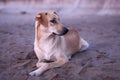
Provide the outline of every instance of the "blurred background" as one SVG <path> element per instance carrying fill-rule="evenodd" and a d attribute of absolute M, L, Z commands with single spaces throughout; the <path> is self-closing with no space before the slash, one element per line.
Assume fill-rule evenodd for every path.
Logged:
<path fill-rule="evenodd" d="M 89 15 L 93 14 L 100 15 L 116 15 L 120 14 L 120 0 L 0 0 L 0 12 L 11 13 L 19 13 L 21 11 L 29 13 L 35 13 L 46 10 L 55 10 L 61 13 L 62 14 L 78 14 L 87 15 L 85 14 Z"/>
<path fill-rule="evenodd" d="M 120 80 L 120 0 L 0 0 L 0 80 Z M 83 52 L 79 52 L 75 55 L 74 55 L 70 61 L 59 68 L 50 69 L 38 77 L 34 77 L 28 76 L 28 73 L 36 69 L 35 65 L 37 61 L 37 59 L 33 50 L 34 37 L 35 33 L 34 31 L 35 15 L 40 12 L 46 11 L 49 10 L 55 10 L 58 14 L 61 20 L 61 21 L 65 26 L 74 28 L 78 31 L 80 36 L 84 38 L 90 44 L 90 48 L 87 51 Z"/>

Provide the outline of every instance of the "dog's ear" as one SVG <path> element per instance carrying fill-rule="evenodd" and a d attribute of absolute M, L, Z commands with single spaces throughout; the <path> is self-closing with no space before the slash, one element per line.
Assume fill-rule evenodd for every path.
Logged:
<path fill-rule="evenodd" d="M 42 14 L 40 13 L 36 15 L 35 18 L 36 20 L 41 21 L 42 19 Z"/>
<path fill-rule="evenodd" d="M 47 26 L 47 23 L 46 14 L 42 13 L 40 13 L 36 15 L 35 19 L 41 23 L 39 24 L 44 24 L 42 25 Z"/>

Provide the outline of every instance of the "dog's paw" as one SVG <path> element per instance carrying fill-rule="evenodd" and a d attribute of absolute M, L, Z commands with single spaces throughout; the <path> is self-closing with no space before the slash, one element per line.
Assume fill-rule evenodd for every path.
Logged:
<path fill-rule="evenodd" d="M 30 72 L 29 75 L 32 76 L 37 76 L 41 75 L 40 71 L 38 70 L 37 70 Z"/>

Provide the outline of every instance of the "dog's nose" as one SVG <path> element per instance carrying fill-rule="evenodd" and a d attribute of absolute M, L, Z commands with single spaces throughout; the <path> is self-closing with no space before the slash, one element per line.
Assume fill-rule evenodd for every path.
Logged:
<path fill-rule="evenodd" d="M 53 32 L 54 35 L 62 36 L 66 34 L 69 30 L 65 27 L 63 27 L 61 32 L 59 33 L 61 34 L 57 34 Z"/>
<path fill-rule="evenodd" d="M 69 30 L 65 27 L 64 26 L 61 34 L 63 35 L 67 33 L 68 31 Z"/>

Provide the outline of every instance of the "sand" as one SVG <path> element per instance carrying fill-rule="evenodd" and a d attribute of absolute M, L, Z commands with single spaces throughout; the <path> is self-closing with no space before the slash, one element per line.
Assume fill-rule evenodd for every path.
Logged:
<path fill-rule="evenodd" d="M 34 34 L 34 14 L 29 13 L 25 12 L 14 13 L 0 12 L 0 80 L 120 80 L 120 16 L 118 15 L 110 16 L 106 15 L 100 16 L 102 15 L 78 15 L 64 16 L 60 16 L 62 21 L 64 25 L 72 27 L 76 29 L 79 33 L 81 37 L 82 37 L 90 43 L 90 47 L 87 51 L 83 52 L 76 53 L 69 62 L 58 68 L 51 69 L 43 73 L 41 76 L 37 77 L 32 77 L 27 74 L 30 72 L 36 69 L 35 65 L 37 61 L 37 59 L 35 55 L 33 50 Z"/>

